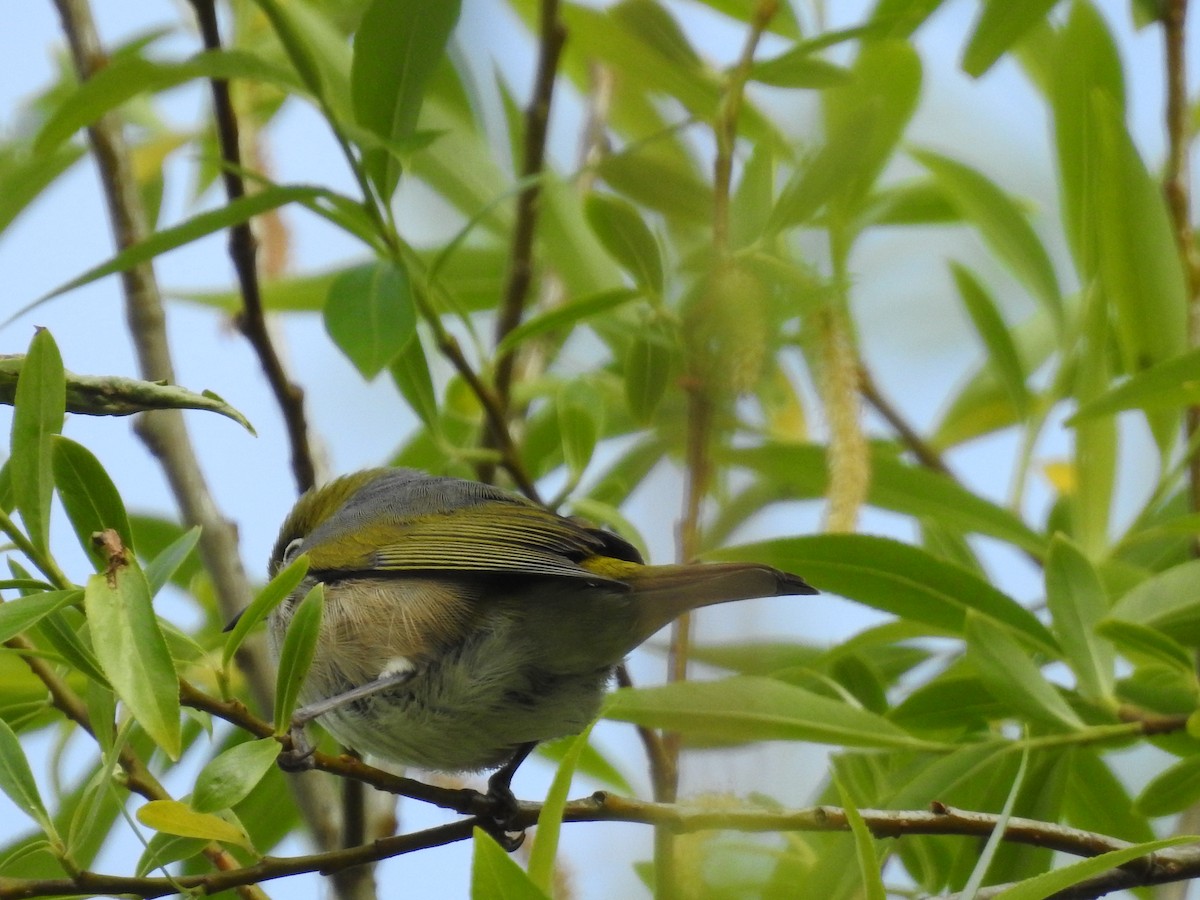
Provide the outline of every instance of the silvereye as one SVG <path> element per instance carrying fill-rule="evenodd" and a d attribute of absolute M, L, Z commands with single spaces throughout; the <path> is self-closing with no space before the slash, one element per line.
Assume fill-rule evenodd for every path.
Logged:
<path fill-rule="evenodd" d="M 537 742 L 579 732 L 597 715 L 606 686 L 625 655 L 683 612 L 707 605 L 745 598 L 816 593 L 802 578 L 754 563 L 646 566 L 635 548 L 615 534 L 554 513 L 522 498 L 484 484 L 405 469 L 372 469 L 343 477 L 303 495 L 284 522 L 269 564 L 272 575 L 302 553 L 311 558 L 307 578 L 270 616 L 271 645 L 277 651 L 299 600 L 318 582 L 325 584 L 324 616 L 314 659 L 299 697 L 341 743 L 388 760 L 440 771 L 481 770 L 508 764 L 492 780 L 493 793 L 505 794 L 511 773 Z"/>

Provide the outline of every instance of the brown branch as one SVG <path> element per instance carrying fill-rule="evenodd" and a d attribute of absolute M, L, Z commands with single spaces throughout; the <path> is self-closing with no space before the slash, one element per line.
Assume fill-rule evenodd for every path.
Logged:
<path fill-rule="evenodd" d="M 905 448 L 909 450 L 922 466 L 951 478 L 956 478 L 938 452 L 923 439 L 879 390 L 870 372 L 864 366 L 860 366 L 858 379 L 860 392 L 869 405 L 878 413 L 897 434 Z"/>
<path fill-rule="evenodd" d="M 134 429 L 162 466 L 186 523 L 202 527 L 198 549 L 214 588 L 221 615 L 230 620 L 248 605 L 253 595 L 242 564 L 235 527 L 220 513 L 206 482 L 179 410 L 162 410 L 141 414 Z M 110 113 L 89 126 L 88 135 L 100 177 L 117 246 L 123 249 L 138 243 L 150 234 L 121 123 Z M 148 261 L 121 272 L 128 324 L 139 362 L 140 374 L 146 381 L 176 381 L 166 331 L 163 302 L 152 265 Z M 106 62 L 87 0 L 55 0 L 79 79 L 85 81 Z M 236 659 L 258 704 L 265 709 L 271 707 L 273 687 L 269 663 L 261 646 L 243 645 Z M 328 830 L 323 823 L 330 805 L 316 784 L 293 779 L 293 795 L 316 835 Z"/>
<path fill-rule="evenodd" d="M 256 262 L 258 244 L 250 224 L 248 220 L 230 227 L 229 251 L 237 275 L 243 303 L 237 324 L 254 350 L 284 418 L 292 456 L 292 467 L 298 491 L 302 493 L 315 485 L 315 470 L 306 421 L 303 390 L 288 377 L 267 329 Z M 222 174 L 227 197 L 230 202 L 245 196 L 238 123 L 227 80 L 210 79 L 214 115 L 224 168 Z M 196 13 L 205 47 L 210 51 L 222 49 L 214 0 L 189 0 Z"/>
<path fill-rule="evenodd" d="M 168 878 L 108 876 L 84 871 L 73 879 L 0 879 L 0 900 L 85 892 L 154 897 L 176 892 L 180 886 L 209 894 L 246 884 L 310 872 L 330 873 L 366 863 L 468 839 L 477 821 L 469 819 L 406 835 L 390 837 L 349 849 L 288 858 L 267 857 L 252 865 L 232 871 Z M 822 806 L 792 811 L 690 809 L 684 805 L 642 802 L 600 792 L 568 803 L 563 816 L 566 822 L 625 822 L 655 825 L 675 833 L 715 830 L 750 832 L 846 832 L 851 829 L 844 809 Z M 1001 821 L 998 815 L 958 810 L 936 802 L 931 811 L 862 809 L 859 814 L 874 837 L 881 839 L 917 835 L 990 836 Z M 1127 842 L 1097 833 L 1020 817 L 1008 818 L 1003 835 L 1005 841 L 1045 848 L 1085 858 L 1130 846 Z M 1165 850 L 1134 861 L 1107 877 L 1123 879 L 1121 887 L 1157 884 L 1200 876 L 1200 845 Z M 523 828 L 535 825 L 541 804 L 520 803 L 514 826 Z M 1102 891 L 1058 895 L 1076 897 L 1101 896 Z"/>
<path fill-rule="evenodd" d="M 539 53 L 532 95 L 524 114 L 523 156 L 520 177 L 531 181 L 518 197 L 508 273 L 495 330 L 497 344 L 521 323 L 533 275 L 533 247 L 541 188 L 540 174 L 544 166 L 549 118 L 561 52 L 566 39 L 566 31 L 560 17 L 558 0 L 540 0 Z M 507 416 L 516 357 L 514 350 L 501 355 L 497 363 L 495 377 L 496 394 Z"/>

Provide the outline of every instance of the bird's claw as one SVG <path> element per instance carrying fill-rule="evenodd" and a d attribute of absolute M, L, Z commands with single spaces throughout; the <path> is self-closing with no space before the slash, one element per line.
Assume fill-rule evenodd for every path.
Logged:
<path fill-rule="evenodd" d="M 281 769 L 288 772 L 298 772 L 310 770 L 314 767 L 313 756 L 316 748 L 306 737 L 303 724 L 293 723 L 288 733 L 291 743 L 291 747 L 280 752 L 277 761 Z"/>
<path fill-rule="evenodd" d="M 486 802 L 486 810 L 479 818 L 485 831 L 507 852 L 512 853 L 521 846 L 525 839 L 525 830 L 515 826 L 519 810 L 517 800 L 505 780 L 493 778 L 489 783 L 487 792 L 483 796 Z"/>

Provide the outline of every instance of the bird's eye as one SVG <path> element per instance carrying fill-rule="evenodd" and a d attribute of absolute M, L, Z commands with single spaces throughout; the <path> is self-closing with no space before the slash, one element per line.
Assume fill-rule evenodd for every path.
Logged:
<path fill-rule="evenodd" d="M 290 563 L 299 552 L 304 542 L 303 537 L 298 537 L 290 541 L 284 550 L 282 559 L 285 564 Z"/>

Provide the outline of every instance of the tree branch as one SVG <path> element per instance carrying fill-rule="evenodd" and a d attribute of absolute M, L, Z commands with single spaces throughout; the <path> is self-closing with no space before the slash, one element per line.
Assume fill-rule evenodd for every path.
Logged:
<path fill-rule="evenodd" d="M 303 390 L 289 378 L 268 333 L 257 272 L 257 241 L 248 220 L 230 227 L 229 250 L 237 276 L 244 305 L 237 324 L 257 355 L 264 373 L 283 415 L 291 449 L 292 467 L 298 491 L 302 493 L 315 485 L 315 470 L 306 421 Z M 237 119 L 231 99 L 228 80 L 210 79 L 214 115 L 224 168 L 222 174 L 227 197 L 230 202 L 245 196 L 245 184 L 241 173 L 242 163 Z M 209 50 L 221 50 L 221 42 L 214 0 L 189 0 L 196 13 L 205 47 Z"/>

